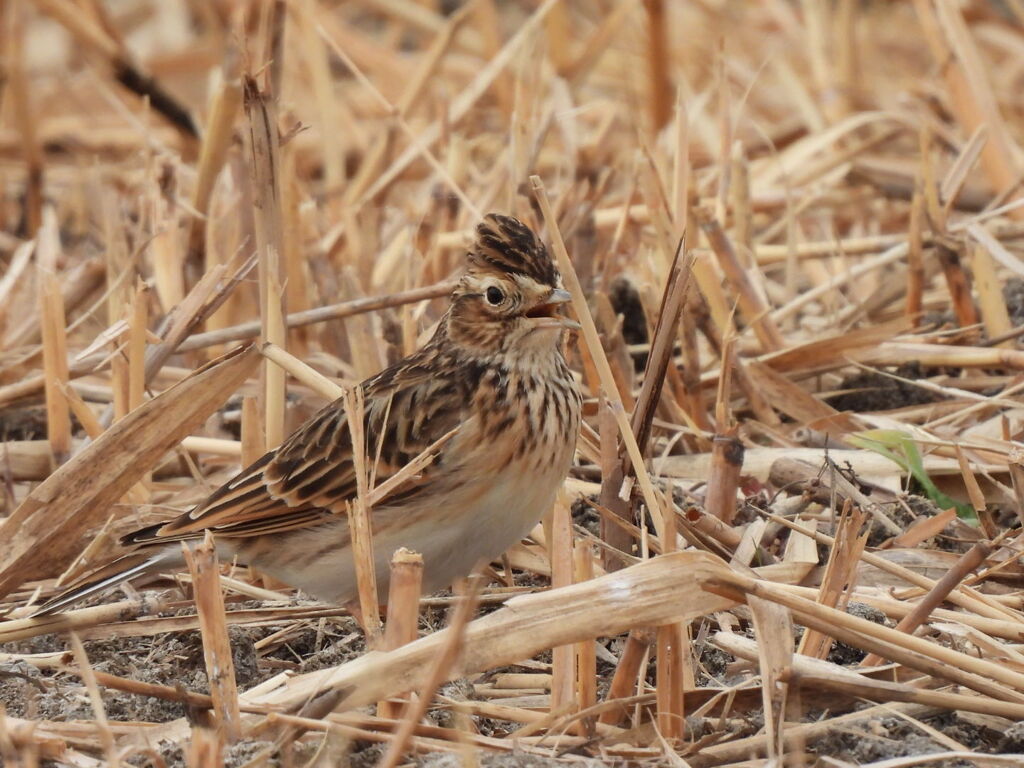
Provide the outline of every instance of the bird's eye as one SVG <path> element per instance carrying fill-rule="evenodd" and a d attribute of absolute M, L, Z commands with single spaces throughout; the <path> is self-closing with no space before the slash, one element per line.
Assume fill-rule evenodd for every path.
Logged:
<path fill-rule="evenodd" d="M 492 286 L 487 288 L 485 295 L 488 302 L 492 305 L 499 305 L 505 298 L 504 293 L 497 287 Z"/>

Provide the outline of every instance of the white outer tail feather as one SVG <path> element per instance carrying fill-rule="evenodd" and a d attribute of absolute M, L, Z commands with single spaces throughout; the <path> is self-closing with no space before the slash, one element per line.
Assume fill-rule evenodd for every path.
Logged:
<path fill-rule="evenodd" d="M 172 547 L 158 552 L 143 562 L 95 582 L 69 590 L 49 600 L 32 613 L 28 618 L 36 618 L 55 614 L 87 598 L 118 586 L 138 576 L 178 565 L 182 563 L 182 554 Z"/>

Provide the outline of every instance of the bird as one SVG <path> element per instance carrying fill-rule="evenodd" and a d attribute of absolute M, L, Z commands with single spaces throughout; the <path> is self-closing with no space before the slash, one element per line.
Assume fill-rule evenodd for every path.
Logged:
<path fill-rule="evenodd" d="M 552 506 L 572 462 L 581 421 L 582 397 L 563 353 L 565 333 L 580 326 L 561 312 L 571 298 L 545 245 L 530 228 L 511 216 L 490 213 L 479 224 L 446 311 L 425 346 L 362 383 L 363 453 L 377 489 L 422 452 L 433 449 L 434 460 L 401 477 L 369 510 L 374 568 L 380 595 L 387 595 L 391 555 L 402 546 L 423 555 L 423 593 L 433 593 L 468 575 L 479 562 L 494 560 L 528 533 Z M 197 540 L 212 532 L 219 557 L 251 566 L 326 603 L 354 605 L 358 592 L 348 513 L 358 494 L 354 446 L 344 397 L 323 407 L 278 446 L 236 474 L 195 507 L 169 520 L 136 530 L 120 540 L 129 551 L 37 608 L 34 616 L 50 615 L 139 576 L 184 567 L 182 541 Z"/>

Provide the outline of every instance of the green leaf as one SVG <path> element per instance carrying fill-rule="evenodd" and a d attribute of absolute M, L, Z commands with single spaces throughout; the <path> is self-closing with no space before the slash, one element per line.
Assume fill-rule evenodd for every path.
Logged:
<path fill-rule="evenodd" d="M 846 437 L 846 441 L 855 446 L 878 453 L 894 462 L 917 481 L 929 499 L 942 509 L 954 507 L 959 517 L 976 523 L 977 519 L 973 506 L 956 502 L 940 490 L 926 472 L 920 452 L 911 435 L 900 430 L 888 429 L 879 429 L 854 433 Z"/>

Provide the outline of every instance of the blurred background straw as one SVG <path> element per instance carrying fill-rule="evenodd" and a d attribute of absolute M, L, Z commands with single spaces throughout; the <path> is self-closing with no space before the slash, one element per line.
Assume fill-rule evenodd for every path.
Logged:
<path fill-rule="evenodd" d="M 96 766 L 135 758 L 151 765 L 527 764 L 537 761 L 687 765 L 910 765 L 899 758 L 1024 760 L 1024 571 L 1020 564 L 1024 515 L 1024 203 L 1024 6 L 1019 1 L 431 0 L 7 0 L 0 4 L 0 763 Z M 359 406 L 351 386 L 419 347 L 439 318 L 477 221 L 488 210 L 517 216 L 542 233 L 559 260 L 586 331 L 567 346 L 586 401 L 577 459 L 556 506 L 524 542 L 455 590 L 415 601 L 421 563 L 412 551 L 398 554 L 386 620 L 365 578 L 358 621 L 236 563 L 218 563 L 208 542 L 194 555 L 191 572 L 38 622 L 23 608 L 115 553 L 119 534 L 188 507 L 336 396 Z M 373 506 L 372 481 L 352 503 L 357 521 Z"/>

